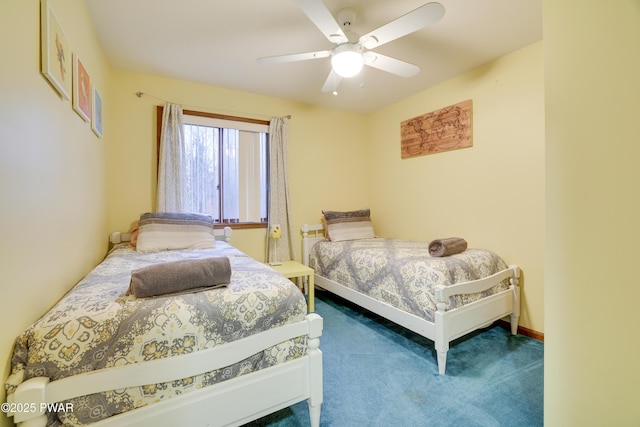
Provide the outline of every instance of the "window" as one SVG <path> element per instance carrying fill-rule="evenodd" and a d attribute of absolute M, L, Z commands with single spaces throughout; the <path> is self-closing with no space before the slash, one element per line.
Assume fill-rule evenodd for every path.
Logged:
<path fill-rule="evenodd" d="M 185 165 L 186 179 L 184 191 L 189 201 L 189 211 L 210 214 L 217 223 L 265 226 L 267 222 L 268 162 L 268 122 L 183 110 L 185 148 Z"/>

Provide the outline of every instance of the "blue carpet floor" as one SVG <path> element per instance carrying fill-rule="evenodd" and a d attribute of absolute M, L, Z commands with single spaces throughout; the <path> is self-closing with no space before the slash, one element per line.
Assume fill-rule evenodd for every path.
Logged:
<path fill-rule="evenodd" d="M 543 342 L 522 336 L 513 336 L 501 327 L 494 326 L 473 333 L 453 342 L 448 353 L 446 376 L 439 376 L 433 342 L 325 292 L 317 292 L 316 297 L 316 312 L 324 318 L 324 327 L 320 347 L 323 353 L 324 387 L 324 401 L 322 406 L 321 425 L 334 427 L 385 426 L 419 427 L 426 426 L 498 426 L 537 427 L 543 425 Z M 307 402 L 302 402 L 246 425 L 248 426 L 296 427 L 309 425 Z"/>

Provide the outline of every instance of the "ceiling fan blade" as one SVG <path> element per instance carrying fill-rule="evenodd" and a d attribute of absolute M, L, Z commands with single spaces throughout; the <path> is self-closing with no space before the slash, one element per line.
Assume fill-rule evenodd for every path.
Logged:
<path fill-rule="evenodd" d="M 326 7 L 321 0 L 295 0 L 298 6 L 318 28 L 331 43 L 343 43 L 348 41 L 340 26 Z"/>
<path fill-rule="evenodd" d="M 320 58 L 324 58 L 330 56 L 331 52 L 327 50 L 325 51 L 320 51 L 303 53 L 293 54 L 280 55 L 276 56 L 262 57 L 257 59 L 257 63 L 270 63 L 274 64 L 291 62 L 307 60 Z"/>
<path fill-rule="evenodd" d="M 432 2 L 424 5 L 366 34 L 360 38 L 360 44 L 369 49 L 371 49 L 389 42 L 419 30 L 438 21 L 445 15 L 445 7 L 441 4 L 436 2 Z"/>
<path fill-rule="evenodd" d="M 322 91 L 327 93 L 336 92 L 339 85 L 341 81 L 342 77 L 340 76 L 332 69 L 328 77 L 323 86 Z"/>
<path fill-rule="evenodd" d="M 421 70 L 418 66 L 396 59 L 373 52 L 367 52 L 364 54 L 365 60 L 365 65 L 393 74 L 403 77 L 411 77 L 417 74 Z"/>

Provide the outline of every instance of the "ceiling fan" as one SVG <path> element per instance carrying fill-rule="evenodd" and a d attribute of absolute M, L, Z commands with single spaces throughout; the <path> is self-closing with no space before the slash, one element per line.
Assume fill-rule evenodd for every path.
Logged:
<path fill-rule="evenodd" d="M 335 47 L 329 50 L 257 58 L 258 63 L 283 63 L 331 57 L 332 69 L 321 91 L 335 93 L 342 78 L 348 78 L 357 75 L 365 65 L 403 77 L 410 77 L 415 75 L 421 70 L 418 66 L 368 50 L 382 45 L 419 30 L 440 20 L 444 15 L 445 11 L 444 6 L 436 2 L 430 2 L 360 37 L 349 28 L 355 20 L 357 13 L 354 9 L 350 8 L 341 9 L 337 14 L 337 22 L 321 0 L 295 0 L 298 6 L 318 28 Z"/>

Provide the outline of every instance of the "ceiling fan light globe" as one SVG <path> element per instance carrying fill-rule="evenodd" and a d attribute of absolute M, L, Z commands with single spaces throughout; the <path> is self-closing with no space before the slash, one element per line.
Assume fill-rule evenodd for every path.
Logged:
<path fill-rule="evenodd" d="M 344 78 L 348 78 L 357 75 L 362 70 L 364 63 L 364 58 L 361 52 L 357 50 L 343 50 L 333 54 L 331 61 L 333 69 L 337 74 Z"/>

